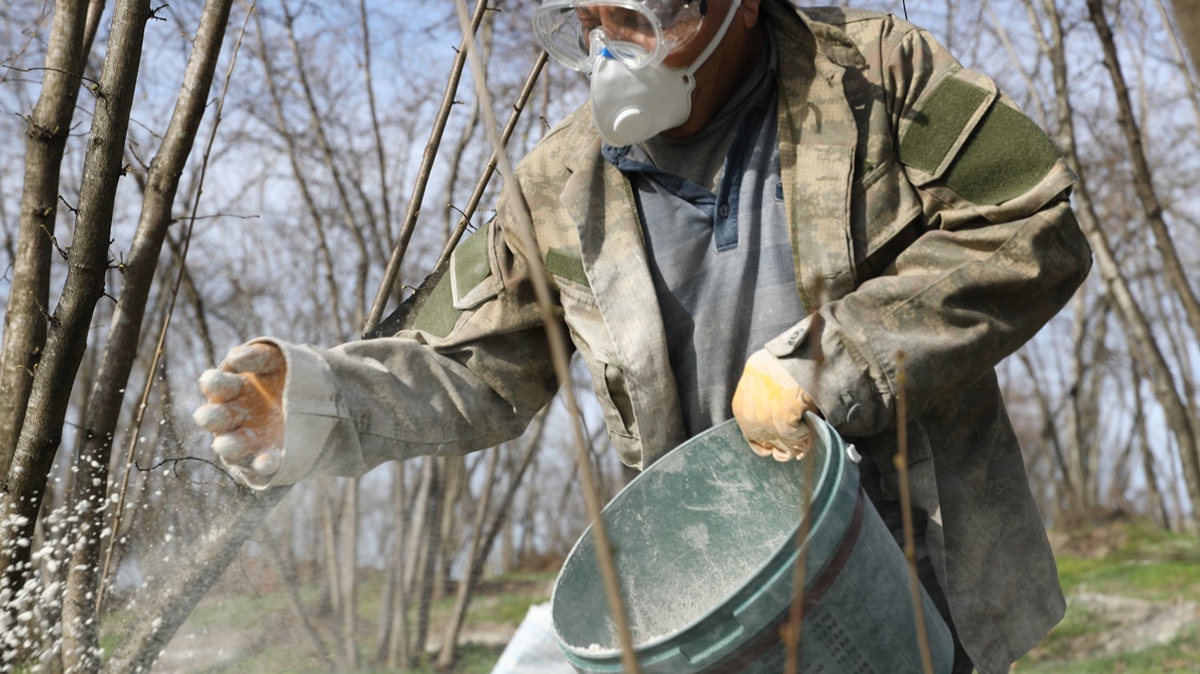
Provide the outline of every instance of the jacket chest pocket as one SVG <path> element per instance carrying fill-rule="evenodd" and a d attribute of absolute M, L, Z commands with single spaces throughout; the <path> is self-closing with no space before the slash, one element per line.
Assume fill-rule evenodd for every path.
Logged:
<path fill-rule="evenodd" d="M 924 232 L 923 210 L 920 195 L 908 180 L 904 169 L 894 154 L 888 154 L 879 164 L 868 170 L 856 184 L 852 196 L 851 231 L 858 282 L 885 274 L 897 256 Z"/>

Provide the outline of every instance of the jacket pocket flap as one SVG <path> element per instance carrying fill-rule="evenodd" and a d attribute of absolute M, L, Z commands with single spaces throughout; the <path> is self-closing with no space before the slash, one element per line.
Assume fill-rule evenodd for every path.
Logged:
<path fill-rule="evenodd" d="M 546 256 L 545 267 L 547 272 L 556 277 L 574 282 L 585 287 L 591 288 L 584 269 L 582 260 L 579 256 L 558 248 L 550 248 Z"/>

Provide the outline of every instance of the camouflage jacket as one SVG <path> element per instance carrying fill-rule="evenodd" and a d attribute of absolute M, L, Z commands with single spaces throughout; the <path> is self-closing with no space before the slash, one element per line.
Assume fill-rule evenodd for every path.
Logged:
<path fill-rule="evenodd" d="M 815 398 L 827 419 L 882 467 L 884 497 L 895 498 L 897 372 L 902 354 L 909 416 L 909 466 L 914 505 L 931 516 L 926 543 L 965 648 L 981 672 L 1000 672 L 1042 638 L 1065 610 L 1054 563 L 992 368 L 1036 333 L 1067 302 L 1090 269 L 1090 252 L 1066 201 L 1073 178 L 1052 142 L 985 76 L 964 68 L 927 33 L 889 15 L 842 9 L 796 10 L 778 0 L 762 3 L 778 47 L 779 146 L 798 288 L 811 314 L 766 347 Z M 324 350 L 278 342 L 288 358 L 287 455 L 274 483 L 287 483 L 315 473 L 358 474 L 389 458 L 470 452 L 517 436 L 557 388 L 525 255 L 543 259 L 556 298 L 555 314 L 590 371 L 610 435 L 625 464 L 642 468 L 687 438 L 630 183 L 599 155 L 599 141 L 586 105 L 551 131 L 517 169 L 519 191 L 507 190 L 492 225 L 461 243 L 443 274 L 409 309 L 405 330 Z M 515 232 L 523 201 L 533 218 L 537 250 L 527 250 Z"/>

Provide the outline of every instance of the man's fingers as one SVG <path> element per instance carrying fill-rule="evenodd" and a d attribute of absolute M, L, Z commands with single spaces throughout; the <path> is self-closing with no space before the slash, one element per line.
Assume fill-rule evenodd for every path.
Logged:
<path fill-rule="evenodd" d="M 253 373 L 263 375 L 272 374 L 282 369 L 286 364 L 285 358 L 279 348 L 273 344 L 262 342 L 238 345 L 230 350 L 220 368 L 228 372 L 243 373 Z"/>
<path fill-rule="evenodd" d="M 807 454 L 811 447 L 811 438 L 806 438 L 805 440 L 797 441 L 773 440 L 770 445 L 772 450 L 770 455 L 777 461 L 784 462 L 801 459 Z"/>
<path fill-rule="evenodd" d="M 221 403 L 230 401 L 242 394 L 245 383 L 242 377 L 215 369 L 205 370 L 199 378 L 199 382 L 202 393 L 212 402 Z"/>
<path fill-rule="evenodd" d="M 201 427 L 212 434 L 223 434 L 234 430 L 246 421 L 246 414 L 244 409 L 239 406 L 230 404 L 208 404 L 200 407 L 193 414 L 193 420 Z"/>
<path fill-rule="evenodd" d="M 741 417 L 739 422 L 752 450 L 760 457 L 770 457 L 781 463 L 802 458 L 811 448 L 812 438 L 810 426 L 802 419 L 805 410 L 800 391 L 786 393 L 788 400 L 765 400 L 761 396 L 745 395 L 740 400 Z"/>
<path fill-rule="evenodd" d="M 278 471 L 282 461 L 282 455 L 281 451 L 275 448 L 270 448 L 258 454 L 253 460 L 250 467 L 261 476 L 266 477 L 272 476 Z"/>
<path fill-rule="evenodd" d="M 802 389 L 797 387 L 784 392 L 772 407 L 772 430 L 775 436 L 786 443 L 793 444 L 802 441 L 809 433 L 808 425 L 804 423 L 803 416 L 807 408 L 804 400 L 807 396 Z"/>
<path fill-rule="evenodd" d="M 212 445 L 213 450 L 223 462 L 232 465 L 244 465 L 253 459 L 260 449 L 257 441 L 256 434 L 246 429 L 240 430 L 215 436 Z"/>
<path fill-rule="evenodd" d="M 267 451 L 279 451 L 280 437 L 271 429 L 243 428 L 231 432 L 216 435 L 212 444 L 213 451 L 224 461 L 232 465 L 247 465 L 259 455 Z"/>
<path fill-rule="evenodd" d="M 804 420 L 805 411 L 817 409 L 815 403 L 802 386 L 796 383 L 778 361 L 765 352 L 757 352 L 748 360 L 732 401 L 732 410 L 753 452 L 762 457 L 769 456 L 781 462 L 802 458 L 811 448 L 811 430 Z"/>
<path fill-rule="evenodd" d="M 774 448 L 770 446 L 759 443 L 755 441 L 747 441 L 752 451 L 757 455 L 764 458 L 773 456 Z"/>

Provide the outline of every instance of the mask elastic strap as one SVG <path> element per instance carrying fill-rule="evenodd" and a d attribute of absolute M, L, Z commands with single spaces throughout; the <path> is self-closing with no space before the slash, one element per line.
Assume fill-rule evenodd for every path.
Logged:
<path fill-rule="evenodd" d="M 741 0 L 733 0 L 731 5 L 718 31 L 712 38 L 706 47 L 693 63 L 684 70 L 684 74 L 689 80 L 693 78 L 694 73 L 699 69 L 710 56 L 723 38 L 735 15 L 741 3 Z"/>

